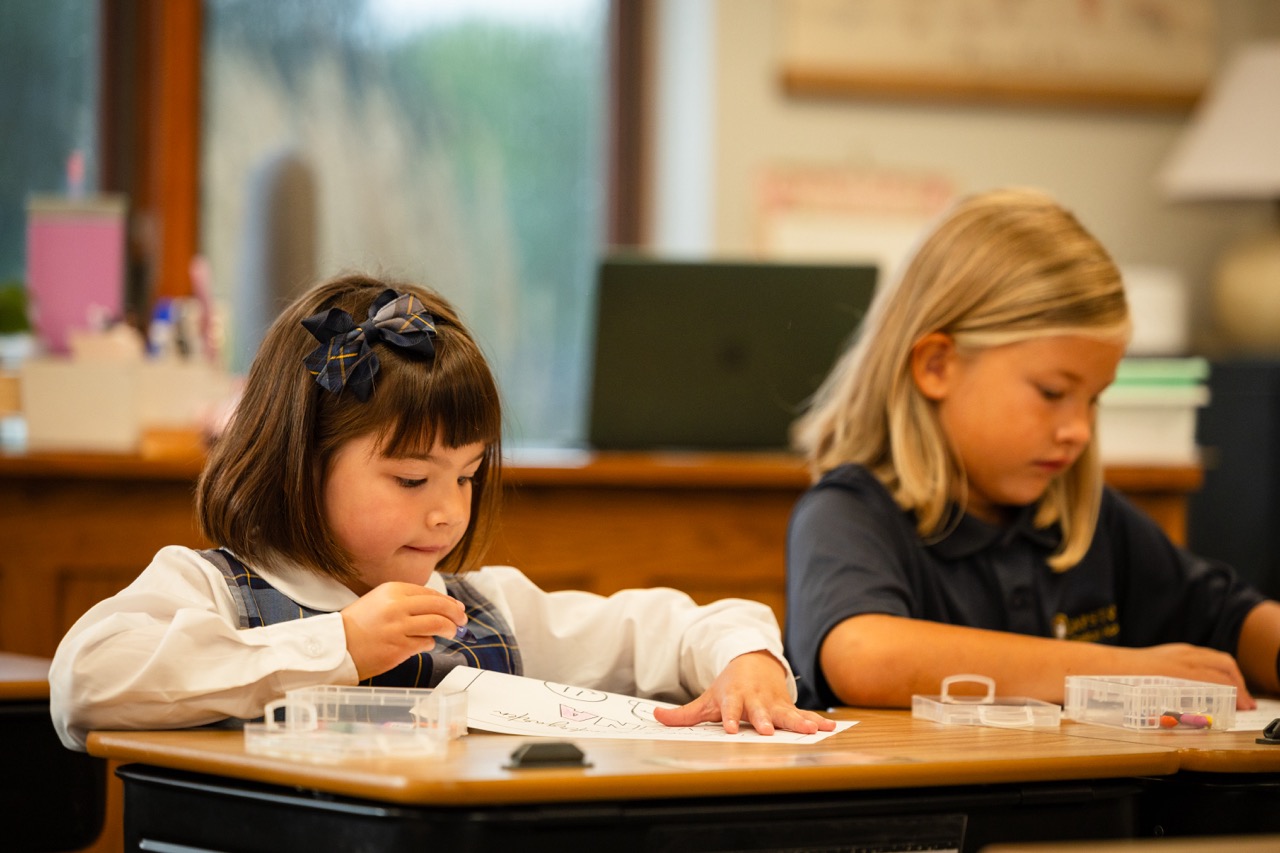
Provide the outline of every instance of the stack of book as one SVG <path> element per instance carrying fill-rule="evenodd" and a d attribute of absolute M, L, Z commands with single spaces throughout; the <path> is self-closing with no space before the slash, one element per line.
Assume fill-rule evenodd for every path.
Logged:
<path fill-rule="evenodd" d="M 1208 403 L 1209 393 L 1206 383 L 1210 366 L 1204 358 L 1194 357 L 1179 358 L 1127 357 L 1121 361 L 1115 381 L 1103 394 L 1100 400 L 1097 431 L 1100 450 L 1104 464 L 1160 464 L 1175 465 L 1198 464 L 1199 458 L 1196 437 L 1197 410 Z"/>

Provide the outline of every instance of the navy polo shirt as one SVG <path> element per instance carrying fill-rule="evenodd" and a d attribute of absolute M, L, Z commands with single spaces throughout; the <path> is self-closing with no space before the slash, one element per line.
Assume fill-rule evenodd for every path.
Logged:
<path fill-rule="evenodd" d="M 839 703 L 819 671 L 819 650 L 824 637 L 841 621 L 860 614 L 877 613 L 1039 636 L 1140 647 L 1180 641 L 1234 653 L 1243 617 L 1264 598 L 1228 566 L 1196 557 L 1171 543 L 1157 524 L 1111 488 L 1104 489 L 1096 535 L 1082 562 L 1064 572 L 1056 572 L 1046 563 L 1062 538 L 1057 526 L 1036 530 L 1029 506 L 1007 527 L 991 525 L 965 513 L 935 541 L 923 541 L 916 532 L 914 514 L 900 509 L 884 486 L 863 466 L 844 465 L 829 472 L 800 498 L 792 514 L 787 540 L 787 581 L 786 654 L 799 680 L 799 707 L 820 709 Z"/>

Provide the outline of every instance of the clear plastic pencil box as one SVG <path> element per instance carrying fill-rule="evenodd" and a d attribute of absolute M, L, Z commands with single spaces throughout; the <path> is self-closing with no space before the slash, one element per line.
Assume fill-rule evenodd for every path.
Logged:
<path fill-rule="evenodd" d="M 244 728 L 245 748 L 249 753 L 318 761 L 338 761 L 352 757 L 426 757 L 444 755 L 448 742 L 467 733 L 466 693 L 417 688 L 361 687 L 327 685 L 287 691 L 285 698 L 265 705 L 263 722 L 247 723 Z"/>
<path fill-rule="evenodd" d="M 1182 732 L 1207 729 L 1226 730 L 1234 727 L 1236 710 L 1236 688 L 1212 683 L 1158 676 L 1067 676 L 1065 683 L 1065 715 L 1070 720 L 1140 730 L 1160 730 Z"/>
<path fill-rule="evenodd" d="M 1062 708 L 1058 705 L 1027 697 L 996 696 L 994 679 L 985 676 L 970 674 L 948 676 L 942 682 L 940 695 L 912 695 L 912 716 L 941 723 L 1008 728 L 1059 728 Z M 952 695 L 951 686 L 963 683 L 975 683 L 985 687 L 985 693 L 980 695 Z"/>

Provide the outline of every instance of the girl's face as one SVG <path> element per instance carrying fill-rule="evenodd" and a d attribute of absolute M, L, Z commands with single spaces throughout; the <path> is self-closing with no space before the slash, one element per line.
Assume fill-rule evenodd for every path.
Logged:
<path fill-rule="evenodd" d="M 334 455 L 325 485 L 324 504 L 328 525 L 338 544 L 350 554 L 364 585 L 352 590 L 361 595 L 383 582 L 398 581 L 425 585 L 439 562 L 461 541 L 470 521 L 474 477 L 486 450 L 482 443 L 449 449 L 436 444 L 427 455 L 395 458 L 384 456 L 373 437 L 365 436 L 346 442 Z"/>
<path fill-rule="evenodd" d="M 924 337 L 913 351 L 913 375 L 922 394 L 935 401 L 943 430 L 966 475 L 968 485 L 966 511 L 992 523 L 1007 521 L 1012 508 L 1033 503 L 1043 495 L 1053 479 L 1075 464 L 1092 436 L 1098 396 L 1113 381 L 1124 344 L 1080 336 L 1057 336 L 1037 339 L 965 353 L 959 351 L 950 337 L 939 333 Z"/>

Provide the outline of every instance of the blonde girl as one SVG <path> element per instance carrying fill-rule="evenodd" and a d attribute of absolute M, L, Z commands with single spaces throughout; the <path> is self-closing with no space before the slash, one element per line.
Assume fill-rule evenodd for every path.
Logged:
<path fill-rule="evenodd" d="M 1236 685 L 1242 708 L 1254 704 L 1245 685 L 1276 691 L 1280 610 L 1228 568 L 1200 559 L 1171 544 L 1158 526 L 1103 483 L 1094 431 L 1099 394 L 1112 382 L 1129 337 L 1130 321 L 1119 271 L 1107 252 L 1067 209 L 1039 191 L 1010 188 L 960 200 L 924 239 L 896 285 L 879 293 L 863 328 L 794 427 L 794 441 L 810 463 L 815 482 L 794 509 L 787 542 L 787 654 L 800 681 L 802 708 L 835 705 L 908 706 L 913 693 L 936 693 L 943 677 L 964 672 L 994 677 L 1001 692 L 1061 702 L 1066 674 L 1156 674 Z"/>

